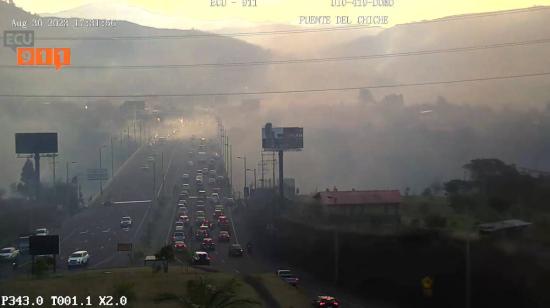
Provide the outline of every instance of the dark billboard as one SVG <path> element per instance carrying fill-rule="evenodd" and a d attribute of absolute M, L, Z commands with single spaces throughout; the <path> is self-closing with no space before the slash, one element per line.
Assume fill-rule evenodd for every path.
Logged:
<path fill-rule="evenodd" d="M 280 150 L 299 150 L 303 148 L 303 128 L 299 127 L 272 127 L 269 123 L 266 127 L 262 128 L 262 148 L 265 150 L 277 151 Z"/>
<path fill-rule="evenodd" d="M 57 133 L 16 133 L 15 138 L 16 154 L 23 154 L 46 153 L 58 153 L 58 144 Z"/>
<path fill-rule="evenodd" d="M 59 254 L 59 235 L 48 235 L 42 236 L 39 235 L 35 236 L 29 236 L 29 255 L 51 255 L 55 254 L 55 255 Z"/>

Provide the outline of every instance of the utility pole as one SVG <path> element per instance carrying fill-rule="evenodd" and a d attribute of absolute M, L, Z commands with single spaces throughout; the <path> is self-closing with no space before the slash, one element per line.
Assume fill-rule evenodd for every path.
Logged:
<path fill-rule="evenodd" d="M 114 176 L 115 171 L 114 166 L 114 146 L 113 139 L 112 135 L 110 139 L 111 153 L 111 178 L 115 177 Z"/>
<path fill-rule="evenodd" d="M 284 152 L 281 150 L 278 151 L 279 165 L 279 192 L 281 200 L 285 199 L 284 198 L 284 176 L 283 171 L 284 173 L 283 154 Z"/>
<path fill-rule="evenodd" d="M 264 186 L 264 180 L 265 182 L 264 176 L 264 172 L 265 168 L 264 163 L 264 153 L 265 152 L 261 151 L 261 187 L 263 190 Z"/>
<path fill-rule="evenodd" d="M 232 169 L 233 171 L 232 164 L 232 145 L 230 145 L 229 148 L 229 153 L 230 151 L 229 157 L 229 161 L 230 161 L 229 165 L 230 175 L 230 180 L 229 182 L 232 190 L 233 178 Z"/>
<path fill-rule="evenodd" d="M 275 153 L 273 150 L 272 155 L 272 188 L 275 189 L 275 168 L 276 162 L 275 157 Z"/>
<path fill-rule="evenodd" d="M 334 229 L 334 276 L 334 280 L 335 284 L 338 284 L 339 268 L 339 242 L 338 244 L 339 237 L 338 230 L 336 229 Z"/>
<path fill-rule="evenodd" d="M 257 188 L 256 168 L 253 169 L 254 175 L 254 190 L 258 189 Z"/>
<path fill-rule="evenodd" d="M 99 150 L 99 169 L 102 169 L 102 147 L 100 147 Z M 102 195 L 103 191 L 102 185 L 102 181 L 101 177 L 99 181 L 100 185 L 100 195 Z"/>

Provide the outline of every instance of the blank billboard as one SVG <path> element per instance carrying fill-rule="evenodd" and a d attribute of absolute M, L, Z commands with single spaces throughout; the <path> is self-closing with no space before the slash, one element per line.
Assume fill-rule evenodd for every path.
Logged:
<path fill-rule="evenodd" d="M 59 235 L 46 235 L 44 236 L 39 235 L 35 236 L 29 236 L 29 255 L 46 255 L 59 254 Z"/>
<path fill-rule="evenodd" d="M 266 127 L 262 128 L 262 146 L 264 150 L 278 151 L 279 150 L 299 150 L 303 148 L 303 128 L 299 127 L 271 127 L 270 125 L 266 125 Z"/>
<path fill-rule="evenodd" d="M 58 153 L 58 144 L 57 133 L 16 133 L 15 138 L 16 154 L 23 154 L 46 153 Z"/>

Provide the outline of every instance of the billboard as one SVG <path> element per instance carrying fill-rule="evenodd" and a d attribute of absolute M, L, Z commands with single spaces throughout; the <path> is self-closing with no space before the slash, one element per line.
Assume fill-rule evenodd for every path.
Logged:
<path fill-rule="evenodd" d="M 16 154 L 23 154 L 46 153 L 58 153 L 58 144 L 57 133 L 16 133 L 15 138 Z"/>
<path fill-rule="evenodd" d="M 303 127 L 272 127 L 269 122 L 262 130 L 262 148 L 267 151 L 292 150 L 299 150 L 303 148 Z"/>
<path fill-rule="evenodd" d="M 46 236 L 38 235 L 34 236 L 29 236 L 29 255 L 50 255 L 55 254 L 55 255 L 59 254 L 59 235 L 44 235 Z"/>

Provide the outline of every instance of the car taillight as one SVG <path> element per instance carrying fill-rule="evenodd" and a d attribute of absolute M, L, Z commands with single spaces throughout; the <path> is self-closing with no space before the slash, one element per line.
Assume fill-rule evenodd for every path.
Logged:
<path fill-rule="evenodd" d="M 335 306 L 339 306 L 339 303 L 338 302 L 334 302 L 333 305 Z"/>
<path fill-rule="evenodd" d="M 321 302 L 320 301 L 319 306 L 324 306 L 325 304 L 325 302 Z"/>

